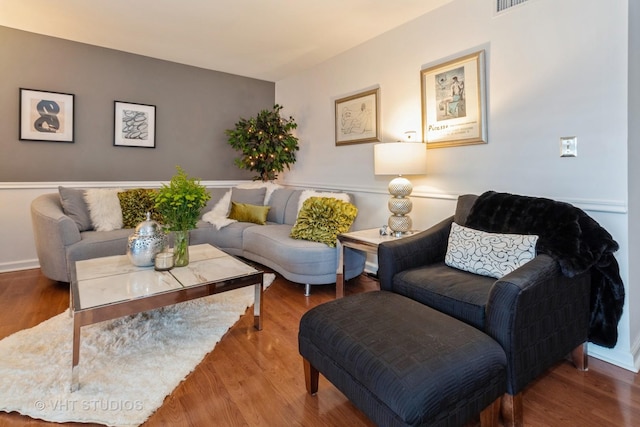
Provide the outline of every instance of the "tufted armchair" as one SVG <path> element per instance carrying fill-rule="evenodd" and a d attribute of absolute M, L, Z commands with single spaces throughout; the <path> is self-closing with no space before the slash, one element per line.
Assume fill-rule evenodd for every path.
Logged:
<path fill-rule="evenodd" d="M 465 322 L 483 331 L 502 345 L 507 357 L 507 391 L 502 400 L 502 411 L 505 425 L 522 425 L 522 390 L 533 380 L 555 363 L 570 355 L 579 370 L 587 370 L 587 343 L 590 317 L 590 275 L 588 271 L 568 277 L 562 273 L 559 263 L 549 255 L 538 253 L 532 260 L 499 279 L 475 274 L 449 267 L 444 262 L 451 226 L 454 221 L 460 225 L 466 225 L 469 213 L 478 196 L 465 194 L 459 198 L 454 216 L 448 218 L 427 230 L 405 238 L 382 243 L 378 249 L 379 278 L 381 289 L 404 295 Z"/>

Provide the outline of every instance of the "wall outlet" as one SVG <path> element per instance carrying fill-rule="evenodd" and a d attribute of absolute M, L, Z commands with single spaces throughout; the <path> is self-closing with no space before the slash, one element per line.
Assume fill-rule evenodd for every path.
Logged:
<path fill-rule="evenodd" d="M 560 146 L 561 154 L 560 152 L 561 157 L 577 157 L 577 137 L 571 136 L 573 137 L 560 137 Z"/>

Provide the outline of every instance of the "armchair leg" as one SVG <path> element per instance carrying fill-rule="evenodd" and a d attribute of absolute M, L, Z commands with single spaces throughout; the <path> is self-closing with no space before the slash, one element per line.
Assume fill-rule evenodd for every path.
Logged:
<path fill-rule="evenodd" d="M 312 366 L 308 360 L 303 358 L 304 369 L 305 377 L 305 383 L 308 394 L 314 395 L 318 392 L 319 371 Z"/>
<path fill-rule="evenodd" d="M 501 410 L 504 424 L 505 427 L 524 427 L 523 416 L 523 409 L 522 394 L 521 392 L 515 395 L 512 395 L 505 393 L 502 398 Z"/>
<path fill-rule="evenodd" d="M 480 415 L 480 427 L 498 427 L 499 423 L 501 404 L 501 398 L 498 398 L 491 404 L 482 411 Z"/>
<path fill-rule="evenodd" d="M 588 371 L 588 352 L 587 341 L 574 348 L 571 352 L 571 359 L 574 364 L 578 370 L 583 371 Z"/>

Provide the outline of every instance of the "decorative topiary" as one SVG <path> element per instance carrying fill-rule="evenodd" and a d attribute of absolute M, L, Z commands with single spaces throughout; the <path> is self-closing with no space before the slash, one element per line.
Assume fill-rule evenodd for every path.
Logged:
<path fill-rule="evenodd" d="M 242 157 L 237 158 L 233 161 L 239 168 L 254 171 L 259 173 L 253 180 L 269 181 L 276 179 L 278 172 L 283 172 L 285 167 L 289 169 L 296 160 L 295 152 L 299 150 L 298 139 L 290 132 L 298 126 L 290 115 L 288 119 L 281 117 L 280 112 L 282 106 L 275 104 L 272 110 L 261 110 L 255 118 L 243 119 L 236 123 L 235 128 L 224 131 L 229 138 L 228 142 L 235 149 L 241 151 Z"/>

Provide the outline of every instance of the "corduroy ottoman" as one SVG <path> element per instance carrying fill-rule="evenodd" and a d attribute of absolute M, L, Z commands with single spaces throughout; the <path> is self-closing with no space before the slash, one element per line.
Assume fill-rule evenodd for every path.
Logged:
<path fill-rule="evenodd" d="M 473 327 L 406 297 L 386 291 L 375 291 L 350 296 L 320 305 L 310 310 L 301 317 L 299 332 L 299 351 L 304 359 L 305 379 L 308 393 L 317 393 L 320 372 L 373 421 L 380 426 L 458 426 L 477 419 L 479 414 L 482 425 L 498 425 L 500 399 L 506 390 L 506 357 L 500 345 L 491 338 Z"/>

